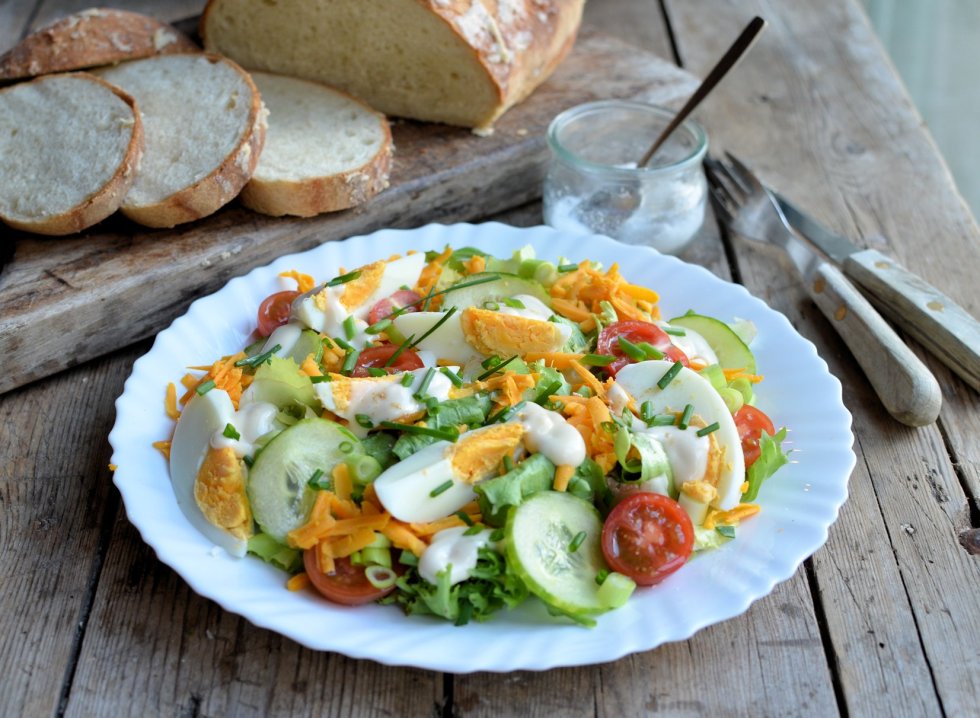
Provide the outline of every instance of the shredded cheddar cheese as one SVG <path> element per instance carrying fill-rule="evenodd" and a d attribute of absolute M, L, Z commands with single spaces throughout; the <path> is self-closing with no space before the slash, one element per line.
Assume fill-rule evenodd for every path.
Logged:
<path fill-rule="evenodd" d="M 314 288 L 315 282 L 312 276 L 299 272 L 296 270 L 290 270 L 277 275 L 280 277 L 293 279 L 297 285 L 297 290 L 302 293 L 306 293 Z"/>

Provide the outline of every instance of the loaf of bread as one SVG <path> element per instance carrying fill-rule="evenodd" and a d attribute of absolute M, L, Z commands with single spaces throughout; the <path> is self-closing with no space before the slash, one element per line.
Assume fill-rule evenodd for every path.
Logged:
<path fill-rule="evenodd" d="M 206 50 L 227 55 L 249 70 L 263 70 L 319 81 L 350 92 L 386 114 L 486 129 L 507 109 L 525 98 L 548 77 L 572 46 L 581 20 L 584 0 L 279 0 L 270 3 L 245 0 L 209 0 L 200 24 Z"/>
<path fill-rule="evenodd" d="M 253 210 L 274 216 L 291 215 L 307 217 L 326 212 L 342 210 L 362 203 L 387 187 L 392 148 L 390 129 L 384 116 L 345 94 L 319 83 L 267 73 L 253 72 L 252 76 L 270 113 L 265 145 L 254 174 L 240 195 L 241 202 Z"/>
<path fill-rule="evenodd" d="M 0 81 L 19 79 L 51 73 L 90 68 L 160 54 L 194 51 L 198 49 L 191 40 L 171 26 L 145 15 L 126 11 L 104 8 L 93 8 L 62 18 L 28 36 L 0 58 Z"/>
<path fill-rule="evenodd" d="M 156 56 L 97 70 L 99 75 L 135 97 L 142 113 L 146 143 L 145 153 L 137 179 L 121 207 L 121 211 L 136 222 L 153 227 L 169 227 L 209 215 L 238 195 L 253 173 L 264 142 L 267 112 L 262 105 L 259 93 L 249 75 L 234 63 L 225 58 L 197 53 Z"/>
<path fill-rule="evenodd" d="M 89 73 L 51 75 L 0 90 L 0 219 L 13 227 L 42 234 L 61 235 L 79 231 L 102 220 L 117 209 L 133 183 L 143 148 L 142 124 L 133 97 Z"/>

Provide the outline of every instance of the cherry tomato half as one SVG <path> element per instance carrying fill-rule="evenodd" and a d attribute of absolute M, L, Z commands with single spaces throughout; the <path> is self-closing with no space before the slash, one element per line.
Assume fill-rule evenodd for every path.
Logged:
<path fill-rule="evenodd" d="M 293 300 L 301 294 L 297 291 L 283 291 L 272 294 L 261 303 L 258 312 L 258 335 L 265 337 L 269 336 L 274 330 L 288 321 Z"/>
<path fill-rule="evenodd" d="M 313 547 L 304 551 L 304 568 L 314 587 L 328 600 L 345 605 L 360 605 L 374 601 L 392 592 L 395 587 L 380 589 L 372 585 L 366 576 L 364 567 L 352 565 L 348 557 L 335 559 L 335 571 L 329 574 L 323 573 L 320 569 L 316 555 L 317 548 Z"/>
<path fill-rule="evenodd" d="M 626 356 L 619 345 L 618 338 L 622 337 L 635 344 L 645 342 L 650 344 L 664 353 L 666 359 L 674 362 L 680 361 L 685 367 L 689 366 L 689 360 L 685 353 L 671 343 L 668 335 L 654 324 L 642 321 L 628 320 L 613 323 L 607 326 L 600 332 L 597 342 L 597 350 L 598 354 L 613 355 L 619 358 L 605 368 L 611 376 L 615 376 L 617 372 L 625 366 L 634 361 Z"/>
<path fill-rule="evenodd" d="M 352 376 L 357 377 L 364 377 L 369 376 L 368 368 L 379 368 L 390 374 L 403 372 L 423 368 L 423 362 L 415 351 L 409 349 L 402 352 L 391 365 L 386 367 L 385 364 L 398 349 L 398 345 L 388 344 L 384 344 L 368 348 L 362 351 L 358 358 Z"/>
<path fill-rule="evenodd" d="M 752 465 L 759 457 L 761 452 L 759 444 L 762 430 L 772 437 L 775 433 L 775 429 L 771 420 L 764 412 L 750 405 L 743 405 L 733 416 L 742 445 L 746 468 Z"/>
<path fill-rule="evenodd" d="M 601 542 L 604 556 L 610 567 L 634 580 L 638 585 L 647 586 L 656 584 L 681 567 L 692 553 L 694 542 L 694 529 L 687 512 L 674 500 L 666 496 L 649 492 L 636 492 L 621 501 L 610 513 L 604 522 Z"/>
<path fill-rule="evenodd" d="M 422 297 L 414 291 L 408 290 L 398 290 L 388 297 L 377 302 L 372 308 L 369 313 L 368 320 L 369 324 L 374 324 L 388 317 L 395 311 L 399 309 L 406 308 L 403 313 L 409 313 L 418 311 L 417 303 L 421 301 Z"/>

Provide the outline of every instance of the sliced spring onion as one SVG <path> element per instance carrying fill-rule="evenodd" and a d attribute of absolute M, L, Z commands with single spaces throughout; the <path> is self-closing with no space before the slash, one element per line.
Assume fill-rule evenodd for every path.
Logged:
<path fill-rule="evenodd" d="M 367 334 L 374 335 L 381 333 L 390 327 L 393 322 L 389 319 L 383 319 L 366 328 L 365 331 Z"/>
<path fill-rule="evenodd" d="M 461 377 L 457 374 L 446 367 L 440 368 L 440 373 L 447 377 L 455 387 L 461 387 L 464 383 Z"/>
<path fill-rule="evenodd" d="M 562 264 L 558 265 L 557 270 L 558 272 L 563 273 L 569 272 L 577 270 L 580 266 L 576 263 L 571 264 Z"/>
<path fill-rule="evenodd" d="M 425 396 L 429 386 L 436 371 L 434 368 L 430 367 L 426 372 L 419 387 L 417 392 L 414 394 L 415 398 L 420 399 Z"/>
<path fill-rule="evenodd" d="M 618 344 L 622 352 L 631 359 L 636 362 L 643 362 L 647 357 L 644 351 L 637 345 L 631 342 L 623 336 L 619 336 L 617 339 Z"/>
<path fill-rule="evenodd" d="M 281 344 L 277 344 L 269 350 L 253 357 L 246 358 L 235 362 L 234 366 L 239 367 L 256 367 L 268 361 L 274 354 L 282 349 Z"/>
<path fill-rule="evenodd" d="M 311 383 L 316 384 L 327 382 L 331 382 L 333 378 L 329 375 L 323 375 L 321 376 L 314 376 L 310 377 Z"/>
<path fill-rule="evenodd" d="M 685 431 L 688 427 L 694 411 L 694 406 L 691 404 L 687 404 L 684 409 L 680 418 L 677 424 L 678 428 Z"/>
<path fill-rule="evenodd" d="M 359 413 L 355 415 L 355 420 L 359 426 L 364 428 L 369 429 L 373 428 L 374 423 L 369 415 Z"/>
<path fill-rule="evenodd" d="M 647 359 L 660 360 L 665 356 L 661 350 L 646 342 L 641 342 L 637 345 L 642 351 Z"/>
<path fill-rule="evenodd" d="M 470 516 L 463 511 L 457 511 L 455 514 L 460 520 L 468 526 L 473 526 L 474 522 Z"/>
<path fill-rule="evenodd" d="M 375 367 L 367 367 L 366 369 L 369 376 L 376 378 L 387 376 L 389 374 L 385 370 Z"/>
<path fill-rule="evenodd" d="M 394 586 L 398 578 L 396 573 L 390 568 L 377 565 L 370 565 L 365 570 L 365 576 L 370 583 L 377 589 L 384 590 Z"/>
<path fill-rule="evenodd" d="M 223 436 L 233 440 L 237 440 L 241 438 L 240 433 L 236 429 L 231 423 L 227 423 L 223 431 Z"/>
<path fill-rule="evenodd" d="M 676 361 L 666 372 L 657 383 L 657 386 L 663 391 L 677 375 L 683 367 L 683 365 L 680 361 Z"/>
<path fill-rule="evenodd" d="M 410 387 L 414 380 L 414 374 L 406 372 L 402 376 L 400 383 L 403 387 Z"/>
<path fill-rule="evenodd" d="M 509 358 L 493 366 L 483 373 L 476 377 L 475 381 L 482 381 L 499 372 L 507 365 L 519 357 L 518 355 L 514 355 Z"/>
<path fill-rule="evenodd" d="M 207 380 L 199 385 L 195 390 L 198 395 L 202 396 L 212 389 L 215 388 L 216 384 L 214 380 Z"/>
<path fill-rule="evenodd" d="M 332 287 L 341 285 L 359 278 L 361 274 L 360 269 L 352 272 L 339 276 L 325 283 L 325 287 Z"/>
<path fill-rule="evenodd" d="M 352 455 L 345 462 L 352 481 L 356 484 L 364 486 L 370 483 L 381 474 L 382 470 L 381 464 L 374 457 L 364 454 Z"/>
<path fill-rule="evenodd" d="M 697 431 L 697 436 L 702 437 L 706 436 L 716 431 L 720 428 L 720 424 L 718 422 L 714 422 L 707 426 L 702 428 Z"/>
<path fill-rule="evenodd" d="M 484 530 L 482 526 L 476 524 L 471 526 L 463 532 L 463 536 L 470 536 L 475 535 L 480 533 Z"/>
<path fill-rule="evenodd" d="M 607 569 L 601 569 L 596 575 L 595 579 L 595 583 L 601 586 L 606 580 L 610 574 L 610 571 Z"/>
<path fill-rule="evenodd" d="M 497 528 L 489 535 L 489 540 L 493 542 L 498 542 L 504 539 L 504 528 Z"/>
<path fill-rule="evenodd" d="M 525 401 L 521 401 L 510 407 L 505 407 L 495 414 L 491 415 L 486 422 L 486 426 L 501 421 L 506 421 L 522 409 L 523 409 L 527 402 Z"/>
<path fill-rule="evenodd" d="M 441 484 L 430 491 L 429 494 L 432 497 L 436 497 L 453 487 L 453 480 L 447 480 Z"/>
<path fill-rule="evenodd" d="M 601 604 L 610 608 L 619 608 L 625 604 L 636 588 L 636 583 L 631 579 L 621 573 L 611 572 L 599 588 L 597 592 L 597 599 Z"/>
<path fill-rule="evenodd" d="M 555 380 L 539 391 L 537 395 L 533 398 L 532 402 L 540 405 L 547 401 L 549 397 L 560 389 L 562 385 L 561 380 Z"/>
<path fill-rule="evenodd" d="M 577 551 L 582 544 L 587 538 L 587 533 L 584 531 L 579 531 L 574 537 L 570 543 L 568 547 L 569 552 L 573 553 Z"/>
<path fill-rule="evenodd" d="M 596 366 L 600 367 L 607 366 L 616 361 L 616 357 L 612 355 L 590 354 L 585 354 L 580 361 L 583 365 L 590 366 Z"/>
<path fill-rule="evenodd" d="M 525 304 L 521 301 L 517 299 L 511 298 L 505 298 L 501 300 L 507 307 L 520 309 L 524 309 L 526 308 Z"/>
<path fill-rule="evenodd" d="M 502 461 L 505 471 L 509 472 L 514 470 L 514 462 L 511 456 L 505 455 Z"/>
<path fill-rule="evenodd" d="M 357 361 L 360 356 L 360 351 L 350 351 L 346 353 L 341 370 L 342 375 L 349 376 L 355 367 Z"/>
<path fill-rule="evenodd" d="M 641 419 L 649 425 L 655 418 L 654 408 L 651 400 L 647 400 L 642 403 L 640 409 Z"/>
<path fill-rule="evenodd" d="M 682 328 L 668 327 L 664 328 L 664 332 L 670 335 L 677 336 L 686 336 L 686 330 Z"/>
<path fill-rule="evenodd" d="M 647 423 L 652 426 L 670 426 L 675 424 L 676 418 L 673 414 L 661 414 L 653 417 L 652 421 Z"/>
<path fill-rule="evenodd" d="M 328 489 L 330 484 L 329 479 L 324 479 L 324 470 L 317 468 L 308 480 L 307 485 L 312 488 L 319 489 Z"/>
<path fill-rule="evenodd" d="M 343 322 L 343 327 L 345 336 L 348 341 L 353 340 L 356 333 L 356 328 L 354 316 L 348 316 Z"/>
<path fill-rule="evenodd" d="M 342 452 L 340 453 L 348 454 L 353 451 L 353 444 L 348 441 L 344 441 L 339 444 L 338 448 Z"/>

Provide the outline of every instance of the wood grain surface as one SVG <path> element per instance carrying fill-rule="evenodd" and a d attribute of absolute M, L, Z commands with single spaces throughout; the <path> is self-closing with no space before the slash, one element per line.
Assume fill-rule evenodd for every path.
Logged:
<path fill-rule="evenodd" d="M 247 622 L 194 594 L 178 576 L 155 558 L 126 519 L 106 466 L 113 404 L 135 359 L 149 348 L 145 340 L 0 397 L 0 615 L 1 715 L 327 716 L 691 716 L 974 716 L 980 696 L 980 559 L 964 551 L 958 534 L 980 526 L 980 396 L 936 361 L 925 358 L 943 388 L 943 409 L 937 424 L 914 430 L 894 422 L 880 406 L 854 359 L 777 251 L 725 237 L 711 221 L 683 257 L 742 283 L 787 317 L 815 346 L 843 385 L 845 401 L 854 418 L 856 466 L 848 498 L 826 544 L 789 580 L 738 618 L 701 630 L 693 638 L 603 665 L 543 672 L 460 676 L 386 666 L 308 650 Z M 669 58 L 675 47 L 682 67 L 696 74 L 707 70 L 750 16 L 761 13 L 771 24 L 764 38 L 699 111 L 716 148 L 729 147 L 820 221 L 895 258 L 942 289 L 976 316 L 980 307 L 980 284 L 974 281 L 980 235 L 855 0 L 663 0 L 590 0 L 586 24 Z M 85 6 L 79 2 L 12 0 L 0 5 L 0 42 L 10 43 L 31 26 Z M 126 5 L 171 20 L 201 11 L 199 2 L 144 0 Z M 540 206 L 535 202 L 494 218 L 520 225 L 540 223 Z M 887 247 L 870 238 L 889 236 Z"/>

